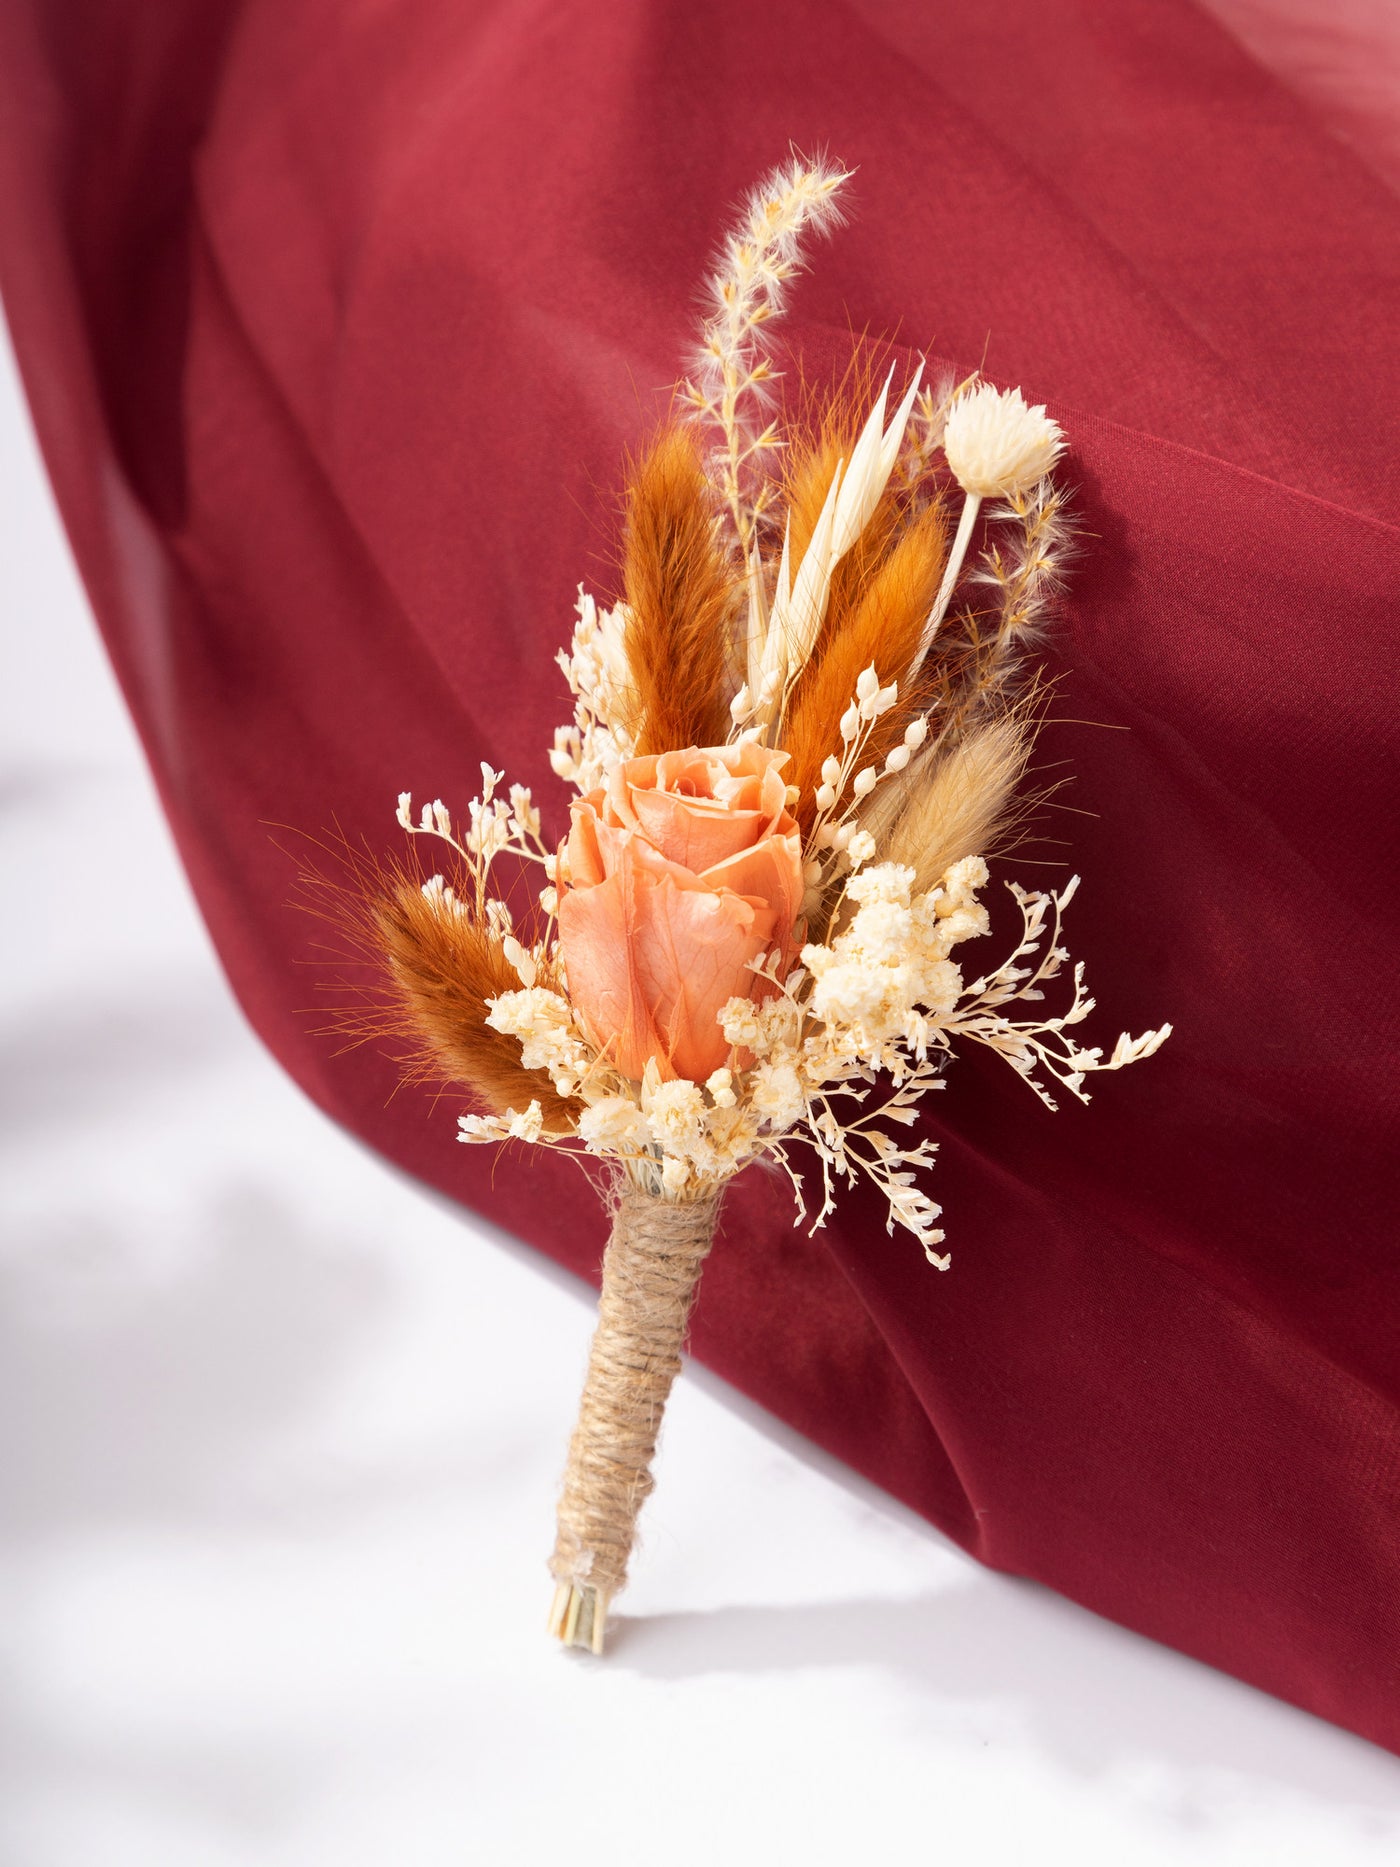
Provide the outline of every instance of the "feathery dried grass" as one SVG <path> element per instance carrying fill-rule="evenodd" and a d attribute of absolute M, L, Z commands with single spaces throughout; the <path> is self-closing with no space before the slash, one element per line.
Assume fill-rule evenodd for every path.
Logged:
<path fill-rule="evenodd" d="M 344 991 L 347 1002 L 330 1007 L 321 1034 L 342 1037 L 350 1047 L 379 1042 L 396 1060 L 404 1083 L 460 1086 L 492 1114 L 524 1109 L 538 1099 L 548 1132 L 570 1132 L 579 1105 L 559 1095 L 547 1073 L 522 1067 L 518 1040 L 485 1024 L 489 998 L 519 989 L 520 981 L 494 938 L 473 914 L 428 899 L 422 892 L 423 877 L 403 867 L 382 864 L 342 840 L 331 852 L 344 878 L 339 880 L 312 866 L 303 866 L 298 885 L 297 904 L 332 926 L 339 937 L 336 959 L 356 976 L 341 974 L 329 989 Z"/>
<path fill-rule="evenodd" d="M 623 590 L 630 612 L 626 628 L 626 653 L 636 690 L 639 721 L 635 747 L 640 754 L 723 742 L 729 730 L 728 691 L 731 620 L 744 592 L 718 535 L 712 495 L 691 428 L 676 425 L 665 428 L 634 470 L 629 484 L 623 546 Z"/>
<path fill-rule="evenodd" d="M 1015 792 L 1025 772 L 1033 741 L 1033 726 L 1025 714 L 1012 714 L 979 727 L 960 743 L 942 752 L 933 747 L 912 764 L 899 784 L 888 781 L 877 787 L 860 819 L 877 841 L 881 860 L 907 865 L 915 871 L 914 893 L 928 891 L 955 861 L 991 851 L 1021 811 L 1015 801 Z"/>
<path fill-rule="evenodd" d="M 863 578 L 838 576 L 834 582 L 825 628 L 789 702 L 782 742 L 791 759 L 785 775 L 799 790 L 797 816 L 805 831 L 810 826 L 821 765 L 836 745 L 836 724 L 850 703 L 861 671 L 873 664 L 882 683 L 900 682 L 899 703 L 879 719 L 868 745 L 868 762 L 877 764 L 902 737 L 907 725 L 939 700 L 939 664 L 924 668 L 913 683 L 904 681 L 942 572 L 947 535 L 940 508 L 932 505 L 908 520 L 901 532 L 897 503 L 887 496 L 881 503 L 893 545 L 879 550 L 876 564 Z"/>
<path fill-rule="evenodd" d="M 803 242 L 812 234 L 827 234 L 843 220 L 836 198 L 850 175 L 820 155 L 810 160 L 794 154 L 789 163 L 772 171 L 748 197 L 737 223 L 724 240 L 716 270 L 706 284 L 712 307 L 703 324 L 693 379 L 681 387 L 694 412 L 714 423 L 721 438 L 714 455 L 715 478 L 731 520 L 741 559 L 747 560 L 772 490 L 763 470 L 767 460 L 782 444 L 778 423 L 763 420 L 776 377 L 769 341 L 773 325 L 784 313 L 788 283 L 803 269 Z"/>
<path fill-rule="evenodd" d="M 961 742 L 984 718 L 999 717 L 1010 701 L 1022 706 L 1032 699 L 1035 682 L 1027 693 L 1028 652 L 1039 642 L 1051 621 L 1067 568 L 1076 554 L 1071 495 L 1048 479 L 992 508 L 987 515 L 995 530 L 967 584 L 993 593 L 995 608 L 966 606 L 946 619 L 935 648 L 949 667 L 949 699 L 937 725 L 944 749 Z"/>

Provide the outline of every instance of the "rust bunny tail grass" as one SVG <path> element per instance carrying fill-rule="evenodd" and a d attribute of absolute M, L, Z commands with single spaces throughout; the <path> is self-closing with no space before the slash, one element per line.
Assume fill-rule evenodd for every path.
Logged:
<path fill-rule="evenodd" d="M 629 483 L 622 555 L 624 596 L 630 612 L 626 628 L 626 654 L 636 692 L 639 755 L 722 742 L 729 728 L 726 688 L 732 618 L 743 593 L 742 579 L 719 537 L 714 499 L 692 427 L 676 424 L 666 427 L 635 468 Z"/>
<path fill-rule="evenodd" d="M 796 814 L 805 831 L 810 825 L 821 765 L 832 749 L 832 725 L 850 703 L 860 672 L 873 664 L 882 683 L 901 682 L 900 703 L 882 718 L 870 746 L 870 759 L 879 760 L 902 736 L 907 724 L 938 699 L 937 666 L 922 669 L 921 678 L 905 687 L 904 675 L 914 655 L 941 576 L 946 553 L 946 530 L 939 507 L 929 506 L 911 520 L 864 587 L 852 593 L 833 585 L 831 615 L 789 704 L 783 744 L 792 759 L 786 776 L 800 790 Z"/>
<path fill-rule="evenodd" d="M 334 929 L 338 943 L 325 954 L 337 970 L 324 989 L 343 994 L 343 1003 L 327 1005 L 322 1033 L 344 1039 L 348 1047 L 379 1043 L 396 1060 L 403 1082 L 459 1086 L 491 1113 L 520 1110 L 539 1100 L 547 1133 L 570 1131 L 579 1106 L 560 1096 L 545 1072 L 522 1067 L 518 1040 L 485 1024 L 489 999 L 519 987 L 518 977 L 492 937 L 462 902 L 423 893 L 423 876 L 410 866 L 380 863 L 341 837 L 335 845 L 320 844 L 341 873 L 303 863 L 297 885 L 296 904 Z"/>
<path fill-rule="evenodd" d="M 625 1583 L 639 1513 L 654 1484 L 651 1467 L 665 1405 L 680 1364 L 686 1328 L 703 1264 L 713 1241 L 721 1191 L 686 1201 L 669 1200 L 628 1180 L 621 1185 L 603 1265 L 598 1323 L 592 1342 L 577 1426 L 573 1435 L 559 1501 L 557 1539 L 550 1566 L 556 1585 L 547 1629 L 561 1641 L 601 1653 L 609 1602 Z"/>
<path fill-rule="evenodd" d="M 388 975 L 399 1016 L 398 1033 L 417 1045 L 413 1062 L 417 1072 L 463 1085 L 493 1113 L 524 1109 L 532 1099 L 540 1103 L 546 1132 L 568 1133 L 580 1106 L 559 1094 L 546 1072 L 522 1068 L 519 1040 L 486 1024 L 490 999 L 519 988 L 520 980 L 490 932 L 459 904 L 443 907 L 412 884 L 404 884 L 370 904 L 373 932 Z"/>

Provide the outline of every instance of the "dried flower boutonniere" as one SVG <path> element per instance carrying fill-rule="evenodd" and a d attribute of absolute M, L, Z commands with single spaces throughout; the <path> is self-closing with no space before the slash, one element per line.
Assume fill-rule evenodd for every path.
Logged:
<path fill-rule="evenodd" d="M 1069 526 L 1053 471 L 1066 443 L 1045 410 L 977 379 L 952 388 L 887 382 L 866 408 L 848 384 L 787 428 L 772 416 L 770 336 L 806 237 L 835 223 L 845 172 L 796 159 L 759 186 L 723 248 L 694 375 L 629 478 L 619 599 L 606 608 L 580 590 L 571 644 L 558 658 L 575 705 L 550 754 L 555 773 L 575 789 L 567 838 L 554 848 L 530 793 L 488 768 L 462 822 L 440 802 L 397 811 L 404 830 L 442 846 L 443 874 L 378 879 L 360 903 L 359 928 L 385 989 L 344 1028 L 408 1038 L 423 1070 L 463 1086 L 478 1106 L 459 1122 L 464 1143 L 533 1142 L 604 1162 L 613 1214 L 597 1327 L 559 1505 L 551 1631 L 600 1652 L 609 1602 L 623 1584 L 661 1419 L 724 1189 L 749 1164 L 766 1158 L 790 1175 L 800 1215 L 809 1210 L 796 1149 L 816 1161 L 818 1226 L 844 1183 L 866 1175 L 940 1269 L 939 1211 L 920 1182 L 934 1146 L 911 1131 L 958 1038 L 991 1046 L 1054 1108 L 1054 1084 L 1085 1100 L 1085 1077 L 1151 1055 L 1170 1028 L 1120 1038 L 1108 1057 L 1073 1035 L 1093 1006 L 1075 966 L 1061 1010 L 1047 1011 L 1043 991 L 1067 966 L 1059 925 L 1077 882 L 1049 894 L 1011 886 L 1024 923 L 1014 952 L 967 983 L 958 950 L 988 932 L 985 858 L 1013 819 L 1032 734 L 1028 653 L 1058 585 Z M 507 902 L 523 864 L 540 872 L 525 916 Z M 972 583 L 981 601 L 953 607 Z M 962 497 L 950 541 L 949 502 Z"/>

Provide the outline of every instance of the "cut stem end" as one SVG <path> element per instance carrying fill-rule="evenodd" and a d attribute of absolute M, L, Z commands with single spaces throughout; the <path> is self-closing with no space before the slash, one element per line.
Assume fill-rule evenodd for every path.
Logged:
<path fill-rule="evenodd" d="M 603 1653 L 608 1601 L 607 1594 L 586 1585 L 559 1583 L 555 1589 L 548 1621 L 548 1632 L 567 1646 L 578 1646 L 599 1655 Z"/>

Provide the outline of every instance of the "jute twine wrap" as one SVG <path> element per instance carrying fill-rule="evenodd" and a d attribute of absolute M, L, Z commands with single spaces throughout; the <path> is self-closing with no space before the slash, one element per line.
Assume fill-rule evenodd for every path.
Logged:
<path fill-rule="evenodd" d="M 654 1486 L 651 1466 L 665 1404 L 681 1364 L 681 1348 L 702 1265 L 713 1241 L 720 1194 L 689 1202 L 669 1201 L 628 1183 L 619 1194 L 603 1263 L 599 1310 L 577 1424 L 571 1443 L 558 1510 L 558 1533 L 550 1568 L 559 1586 L 550 1628 L 562 1638 L 599 1649 L 608 1599 L 624 1585 L 639 1510 Z"/>

